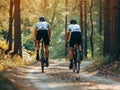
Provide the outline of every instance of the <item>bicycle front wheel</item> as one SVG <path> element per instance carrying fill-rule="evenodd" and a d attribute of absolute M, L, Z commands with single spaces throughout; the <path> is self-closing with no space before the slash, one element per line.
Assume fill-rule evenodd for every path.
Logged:
<path fill-rule="evenodd" d="M 77 73 L 81 72 L 80 71 L 80 61 L 78 61 L 77 64 Z"/>
<path fill-rule="evenodd" d="M 81 72 L 80 71 L 80 67 L 81 59 L 79 52 L 79 50 L 77 50 L 77 73 Z"/>
<path fill-rule="evenodd" d="M 43 74 L 44 72 L 44 59 L 45 58 L 41 57 L 41 68 Z"/>
<path fill-rule="evenodd" d="M 74 60 L 73 65 L 73 72 L 77 71 L 77 64 L 76 60 Z"/>

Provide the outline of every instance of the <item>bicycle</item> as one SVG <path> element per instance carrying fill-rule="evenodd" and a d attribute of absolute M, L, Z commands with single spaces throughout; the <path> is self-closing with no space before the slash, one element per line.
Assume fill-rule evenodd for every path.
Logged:
<path fill-rule="evenodd" d="M 44 45 L 43 39 L 39 42 L 41 42 L 41 56 L 40 54 L 41 58 L 40 60 L 41 62 L 41 69 L 43 74 L 44 72 L 44 70 L 45 58 Z"/>
<path fill-rule="evenodd" d="M 73 53 L 73 72 L 75 72 L 79 73 L 80 71 L 80 66 L 82 58 L 82 57 L 79 52 L 77 45 L 75 43 Z"/>

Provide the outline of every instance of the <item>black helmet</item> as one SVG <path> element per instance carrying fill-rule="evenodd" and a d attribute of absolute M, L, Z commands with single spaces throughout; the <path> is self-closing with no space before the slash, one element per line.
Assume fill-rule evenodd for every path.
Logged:
<path fill-rule="evenodd" d="M 42 16 L 38 19 L 43 22 L 44 20 L 45 22 L 45 20 L 44 16 Z"/>
<path fill-rule="evenodd" d="M 70 24 L 76 24 L 78 22 L 74 19 L 71 19 L 70 22 Z"/>

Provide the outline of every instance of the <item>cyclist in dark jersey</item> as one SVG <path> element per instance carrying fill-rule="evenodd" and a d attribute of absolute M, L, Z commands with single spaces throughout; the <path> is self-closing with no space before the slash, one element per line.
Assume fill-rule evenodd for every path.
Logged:
<path fill-rule="evenodd" d="M 46 22 L 44 17 L 43 16 L 39 18 L 39 22 L 37 22 L 35 26 L 34 37 L 34 41 L 35 39 L 37 54 L 36 52 L 37 56 L 36 54 L 36 60 L 39 61 L 39 56 L 40 42 L 40 41 L 42 37 L 44 42 L 45 48 L 46 60 L 45 61 L 47 68 L 49 65 L 49 59 L 48 61 L 49 57 L 49 46 L 51 34 L 49 24 Z"/>
<path fill-rule="evenodd" d="M 69 68 L 72 69 L 73 67 L 73 48 L 75 43 L 76 43 L 79 49 L 80 55 L 82 56 L 81 48 L 82 38 L 81 33 L 81 29 L 79 25 L 78 25 L 76 20 L 75 19 L 71 19 L 73 20 L 70 20 L 70 26 L 69 24 L 67 29 L 66 36 L 66 45 L 69 41 L 70 50 L 69 48 L 69 57 L 70 61 Z"/>

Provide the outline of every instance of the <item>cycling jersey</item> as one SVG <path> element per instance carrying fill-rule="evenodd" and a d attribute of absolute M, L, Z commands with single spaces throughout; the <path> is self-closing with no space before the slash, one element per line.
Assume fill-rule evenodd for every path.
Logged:
<path fill-rule="evenodd" d="M 36 26 L 36 30 L 38 30 L 36 37 L 37 40 L 40 41 L 42 37 L 45 45 L 49 45 L 49 34 L 48 36 L 49 25 L 45 20 L 44 22 L 40 22 L 36 23 L 35 28 Z"/>
<path fill-rule="evenodd" d="M 77 24 L 72 24 L 68 25 L 68 27 L 67 32 L 70 32 L 71 33 L 69 39 L 69 43 L 70 47 L 74 47 L 74 45 L 75 43 L 79 45 L 82 43 L 82 39 L 80 26 Z"/>
<path fill-rule="evenodd" d="M 77 24 L 72 24 L 68 25 L 67 33 L 68 32 L 81 32 L 80 26 Z"/>
<path fill-rule="evenodd" d="M 46 22 L 38 22 L 36 25 L 37 30 L 48 30 L 49 28 L 49 24 Z"/>

